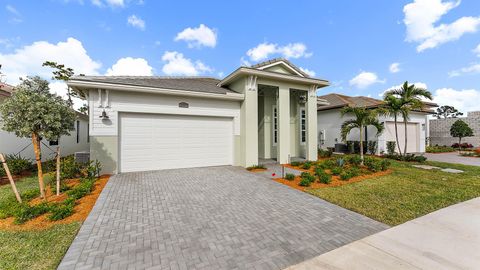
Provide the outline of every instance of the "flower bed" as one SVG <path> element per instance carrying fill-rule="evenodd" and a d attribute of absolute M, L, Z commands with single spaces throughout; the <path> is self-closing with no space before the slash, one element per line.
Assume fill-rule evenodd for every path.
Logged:
<path fill-rule="evenodd" d="M 314 189 L 319 188 L 339 186 L 361 181 L 372 178 L 389 174 L 393 171 L 389 169 L 390 163 L 387 159 L 383 159 L 371 157 L 366 157 L 364 161 L 364 165 L 360 165 L 362 159 L 357 155 L 352 155 L 339 158 L 329 158 L 314 162 L 296 163 L 283 165 L 292 169 L 301 170 L 303 173 L 299 176 L 294 176 L 286 173 L 285 178 L 276 178 L 273 180 L 299 190 L 303 191 L 308 188 Z"/>

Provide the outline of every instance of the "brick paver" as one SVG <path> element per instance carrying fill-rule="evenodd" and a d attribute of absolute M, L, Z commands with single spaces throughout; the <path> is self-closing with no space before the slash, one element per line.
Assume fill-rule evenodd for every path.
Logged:
<path fill-rule="evenodd" d="M 104 189 L 96 204 L 60 265 L 59 269 L 269 269 L 281 269 L 308 259 L 387 228 L 388 226 L 347 210 L 305 193 L 298 191 L 237 167 L 211 167 L 122 174 L 112 177 Z"/>

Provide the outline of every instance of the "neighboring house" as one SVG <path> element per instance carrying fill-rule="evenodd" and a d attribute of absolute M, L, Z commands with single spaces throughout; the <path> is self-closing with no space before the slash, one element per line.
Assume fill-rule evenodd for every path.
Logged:
<path fill-rule="evenodd" d="M 377 108 L 383 104 L 382 100 L 372 98 L 363 96 L 355 96 L 355 97 L 332 93 L 327 95 L 319 96 L 318 113 L 319 146 L 322 148 L 333 147 L 338 143 L 343 143 L 341 137 L 341 126 L 344 121 L 351 118 L 347 115 L 341 118 L 341 109 L 347 106 L 371 108 Z M 407 152 L 412 153 L 421 153 L 425 152 L 425 142 L 427 131 L 427 116 L 434 112 L 430 109 L 437 106 L 433 103 L 426 103 L 425 109 L 411 112 L 407 125 Z M 396 141 L 394 123 L 393 117 L 388 117 L 380 116 L 379 121 L 383 122 L 385 126 L 385 130 L 380 136 L 376 137 L 376 127 L 369 126 L 364 133 L 366 141 L 377 141 L 378 145 L 377 153 L 387 152 L 386 141 Z M 400 146 L 403 152 L 404 147 L 405 129 L 404 130 L 403 118 L 399 116 L 398 121 L 398 133 Z M 359 130 L 355 129 L 347 137 L 347 141 L 359 141 Z"/>
<path fill-rule="evenodd" d="M 246 167 L 261 163 L 263 159 L 273 159 L 280 163 L 288 163 L 294 156 L 315 161 L 317 157 L 317 105 L 316 90 L 329 85 L 328 81 L 312 78 L 285 59 L 275 59 L 250 67 L 241 67 L 222 79 L 202 77 L 147 77 L 113 76 L 80 76 L 72 78 L 67 85 L 88 95 L 91 142 L 91 159 L 96 159 L 103 163 L 104 173 L 113 173 L 178 168 L 224 165 L 234 165 Z"/>
<path fill-rule="evenodd" d="M 89 151 L 88 117 L 89 116 L 77 112 L 77 119 L 74 125 L 75 130 L 71 132 L 71 136 L 64 136 L 60 138 L 58 142 L 42 141 L 41 147 L 42 151 L 42 159 L 43 161 L 54 158 L 56 147 L 60 146 L 61 155 L 64 156 L 73 154 L 76 152 Z M 7 154 L 13 154 L 33 160 L 35 156 L 31 139 L 27 138 L 19 138 L 13 133 L 7 132 L 1 129 L 2 120 L 0 116 L 0 153 Z M 0 84 L 0 104 L 13 93 L 13 87 L 5 84 Z"/>
<path fill-rule="evenodd" d="M 466 117 L 453 118 L 441 119 L 432 119 L 429 121 L 430 125 L 429 132 L 429 139 L 430 145 L 443 145 L 450 146 L 455 143 L 458 143 L 458 138 L 455 138 L 450 135 L 450 129 L 453 123 L 458 120 L 461 120 L 468 124 L 470 128 L 472 128 L 474 135 L 475 136 L 463 138 L 461 142 L 469 143 L 476 147 L 480 145 L 480 111 L 475 111 L 473 112 L 468 112 Z"/>

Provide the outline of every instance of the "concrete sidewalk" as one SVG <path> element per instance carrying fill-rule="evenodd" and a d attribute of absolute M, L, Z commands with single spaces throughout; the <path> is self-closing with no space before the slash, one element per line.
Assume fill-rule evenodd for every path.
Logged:
<path fill-rule="evenodd" d="M 352 243 L 299 264 L 286 268 L 290 270 L 336 269 L 334 270 L 388 269 L 480 269 L 480 197 L 448 207 Z"/>

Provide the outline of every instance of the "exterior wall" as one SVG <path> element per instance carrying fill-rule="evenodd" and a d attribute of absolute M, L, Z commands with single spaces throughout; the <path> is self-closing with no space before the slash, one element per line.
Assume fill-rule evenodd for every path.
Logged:
<path fill-rule="evenodd" d="M 333 110 L 318 111 L 318 133 L 325 132 L 324 136 L 325 140 L 323 144 L 319 142 L 319 146 L 324 149 L 328 147 L 334 147 L 335 143 L 342 143 L 341 136 L 341 125 L 345 120 L 349 119 L 348 115 L 342 118 L 340 113 L 341 109 L 331 109 Z M 422 113 L 417 113 L 413 112 L 410 116 L 409 123 L 414 123 L 418 124 L 420 129 L 419 148 L 420 152 L 425 152 L 426 124 L 426 115 Z M 367 140 L 378 140 L 378 153 L 386 152 L 386 137 L 385 132 L 376 138 L 376 128 L 370 126 L 367 129 Z M 347 136 L 347 140 L 358 141 L 359 139 L 359 130 L 355 129 Z M 381 117 L 378 119 L 382 122 L 389 121 L 393 121 L 393 118 L 389 117 Z M 399 117 L 398 121 L 400 122 L 404 120 L 400 117 Z M 416 138 L 408 138 L 411 140 Z"/>
<path fill-rule="evenodd" d="M 100 161 L 102 165 L 102 174 L 108 174 L 117 173 L 118 167 L 118 136 L 92 136 L 90 143 L 90 159 Z"/>
<path fill-rule="evenodd" d="M 106 91 L 102 91 L 101 100 L 97 89 L 91 89 L 89 93 L 90 123 L 90 134 L 95 144 L 92 144 L 91 150 L 100 145 L 104 146 L 104 150 L 99 150 L 92 155 L 92 158 L 97 158 L 100 162 L 111 165 L 105 166 L 104 173 L 117 173 L 118 151 L 118 136 L 119 132 L 118 123 L 118 116 L 121 112 L 144 113 L 186 115 L 215 116 L 232 118 L 234 127 L 232 133 L 232 138 L 235 147 L 234 152 L 234 161 L 237 162 L 242 158 L 237 155 L 240 151 L 237 136 L 240 136 L 240 102 L 236 101 L 192 97 L 142 93 L 137 93 L 109 90 L 107 99 Z M 189 108 L 179 108 L 179 102 L 185 102 L 189 104 Z M 100 117 L 104 109 L 110 119 L 103 120 Z M 236 163 L 233 165 L 240 165 L 240 163 Z"/>
<path fill-rule="evenodd" d="M 9 154 L 19 154 L 23 157 L 28 159 L 35 160 L 35 156 L 32 143 L 30 138 L 18 138 L 15 134 L 4 131 L 0 129 L 0 153 Z M 79 142 L 77 142 L 76 130 L 72 131 L 70 136 L 64 136 L 59 139 L 59 144 L 61 155 L 64 156 L 74 154 L 75 152 L 88 151 L 90 147 L 89 146 L 88 122 L 86 117 L 84 118 L 79 118 L 76 120 L 80 121 Z M 42 161 L 54 158 L 57 145 L 50 146 L 47 140 L 42 141 L 49 147 L 41 144 L 42 156 Z M 1 119 L 0 124 L 1 126 Z M 75 127 L 76 129 L 76 122 Z"/>
<path fill-rule="evenodd" d="M 445 145 L 449 146 L 455 143 L 458 143 L 458 138 L 451 137 L 450 132 L 450 128 L 453 123 L 458 120 L 462 120 L 468 124 L 473 131 L 474 135 L 473 137 L 462 138 L 462 142 L 469 143 L 476 147 L 480 146 L 480 111 L 473 112 L 469 112 L 466 117 L 457 118 L 437 119 L 433 119 L 429 120 L 429 137 L 430 145 Z"/>

